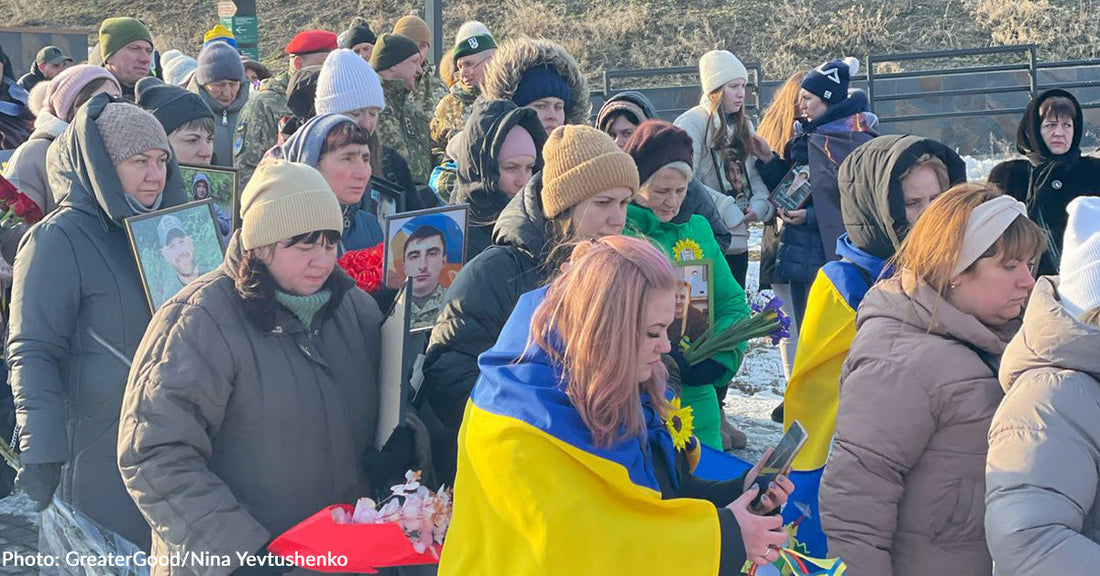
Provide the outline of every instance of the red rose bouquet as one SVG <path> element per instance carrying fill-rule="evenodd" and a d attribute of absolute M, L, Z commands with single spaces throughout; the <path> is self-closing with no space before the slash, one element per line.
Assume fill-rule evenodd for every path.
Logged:
<path fill-rule="evenodd" d="M 382 281 L 383 277 L 383 244 L 379 243 L 373 247 L 364 249 L 347 252 L 338 259 L 338 265 L 346 271 L 356 282 L 358 287 L 369 293 L 373 293 L 383 287 Z"/>
<path fill-rule="evenodd" d="M 9 228 L 19 224 L 34 224 L 44 217 L 42 210 L 35 202 L 16 188 L 10 181 L 0 176 L 0 227 Z"/>

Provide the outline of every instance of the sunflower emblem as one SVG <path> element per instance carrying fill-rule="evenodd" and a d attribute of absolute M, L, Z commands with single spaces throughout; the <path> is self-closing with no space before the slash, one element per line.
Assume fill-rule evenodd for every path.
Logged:
<path fill-rule="evenodd" d="M 674 260 L 679 261 L 699 260 L 703 258 L 702 248 L 699 243 L 692 239 L 686 238 L 682 238 L 675 243 L 672 250 Z"/>
<path fill-rule="evenodd" d="M 666 420 L 666 426 L 672 438 L 673 444 L 676 449 L 681 451 L 685 449 L 693 434 L 693 409 L 689 406 L 682 406 L 680 398 L 673 398 L 671 402 L 671 410 Z"/>

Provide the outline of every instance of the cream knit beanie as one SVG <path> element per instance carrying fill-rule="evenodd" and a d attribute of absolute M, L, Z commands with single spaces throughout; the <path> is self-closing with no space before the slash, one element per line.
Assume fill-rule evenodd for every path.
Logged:
<path fill-rule="evenodd" d="M 328 54 L 321 69 L 317 82 L 314 107 L 317 114 L 335 113 L 342 114 L 369 107 L 385 108 L 384 92 L 378 75 L 370 65 L 352 50 L 346 49 L 337 49 Z"/>
<path fill-rule="evenodd" d="M 731 81 L 737 79 L 748 80 L 748 71 L 739 59 L 729 51 L 721 50 L 715 50 L 707 53 L 699 60 L 699 67 L 701 84 L 704 94 L 709 94 Z"/>
<path fill-rule="evenodd" d="M 544 165 L 541 197 L 545 216 L 552 218 L 598 193 L 614 188 L 628 188 L 635 192 L 639 185 L 638 171 L 631 156 L 621 151 L 609 135 L 595 128 L 583 125 L 564 125 L 554 129 L 543 148 Z"/>
<path fill-rule="evenodd" d="M 1082 314 L 1100 305 L 1100 197 L 1077 197 L 1067 206 L 1068 218 L 1060 263 L 1060 282 L 1058 291 L 1065 309 L 1074 317 L 1080 319 Z"/>
<path fill-rule="evenodd" d="M 328 230 L 339 232 L 343 230 L 343 220 L 339 203 L 327 182 L 319 172 L 310 166 L 278 160 L 268 160 L 260 164 L 242 192 L 241 203 L 242 227 L 240 237 L 242 247 L 247 250 L 265 246 L 303 234 Z"/>

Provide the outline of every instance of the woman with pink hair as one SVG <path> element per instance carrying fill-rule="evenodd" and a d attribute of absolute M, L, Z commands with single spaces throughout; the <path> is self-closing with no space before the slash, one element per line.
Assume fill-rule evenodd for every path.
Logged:
<path fill-rule="evenodd" d="M 723 482 L 703 481 L 691 475 L 700 444 L 691 434 L 690 414 L 667 394 L 662 356 L 670 351 L 667 331 L 674 318 L 677 279 L 668 258 L 644 240 L 614 235 L 576 245 L 563 273 L 550 285 L 522 296 L 495 346 L 479 357 L 480 377 L 468 402 L 459 439 L 459 458 L 454 515 L 441 561 L 440 574 L 592 574 L 633 573 L 737 574 L 747 559 L 759 564 L 774 563 L 787 539 L 778 516 L 763 516 L 784 503 L 794 486 L 781 476 L 754 507 L 756 468 L 741 478 Z"/>

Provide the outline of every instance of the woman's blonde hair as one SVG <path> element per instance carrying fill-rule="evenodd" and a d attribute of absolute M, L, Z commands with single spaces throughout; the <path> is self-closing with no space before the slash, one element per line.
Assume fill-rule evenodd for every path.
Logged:
<path fill-rule="evenodd" d="M 959 259 L 970 214 L 977 206 L 1002 194 L 995 186 L 982 183 L 966 183 L 952 187 L 931 203 L 903 241 L 894 259 L 896 268 L 911 272 L 935 289 L 940 296 L 945 297 L 954 275 L 954 269 Z M 1026 217 L 1018 217 L 979 259 L 998 257 L 1002 259 L 1027 262 L 1040 256 L 1045 248 L 1044 235 L 1040 228 Z M 963 272 L 973 270 L 977 261 Z"/>
<path fill-rule="evenodd" d="M 531 345 L 536 345 L 562 366 L 562 381 L 567 395 L 591 433 L 595 446 L 608 447 L 625 438 L 640 434 L 646 427 L 641 405 L 641 393 L 648 393 L 659 414 L 666 415 L 669 407 L 664 399 L 667 370 L 659 363 L 648 381 L 639 384 L 637 377 L 640 361 L 638 353 L 645 335 L 645 314 L 648 302 L 655 291 L 674 290 L 677 280 L 668 257 L 646 241 L 624 236 L 609 236 L 598 240 L 580 243 L 574 249 L 567 269 L 552 283 L 531 322 Z"/>
<path fill-rule="evenodd" d="M 783 149 L 793 136 L 795 120 L 798 116 L 800 97 L 801 82 L 807 71 L 800 71 L 791 75 L 776 92 L 771 103 L 766 109 L 756 132 L 761 137 L 766 141 L 772 149 L 782 154 Z"/>

